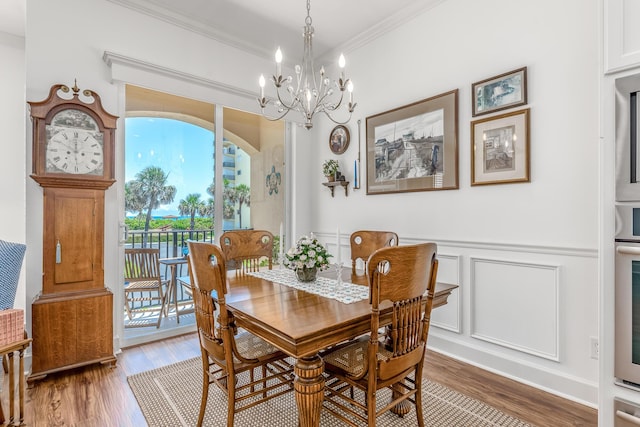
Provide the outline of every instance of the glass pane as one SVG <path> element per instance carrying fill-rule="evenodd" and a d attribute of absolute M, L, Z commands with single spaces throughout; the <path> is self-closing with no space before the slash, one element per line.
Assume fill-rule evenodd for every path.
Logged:
<path fill-rule="evenodd" d="M 160 329 L 181 327 L 194 321 L 192 299 L 178 283 L 180 278 L 188 276 L 184 257 L 187 253 L 186 240 L 216 242 L 222 231 L 232 229 L 265 229 L 274 234 L 274 264 L 279 252 L 279 239 L 284 221 L 284 123 L 269 121 L 257 115 L 228 108 L 224 108 L 222 116 L 224 134 L 222 138 L 215 136 L 215 105 L 160 92 L 128 85 L 126 89 L 125 150 L 125 221 L 129 231 L 125 248 L 140 247 L 158 248 L 162 273 L 169 282 L 168 304 L 161 320 Z M 156 331 L 155 324 L 161 311 L 158 303 L 132 302 L 125 314 L 125 340 L 135 340 L 137 344 Z M 214 230 L 215 211 L 222 212 L 222 230 Z M 216 182 L 224 186 L 222 200 L 214 200 Z M 222 152 L 221 170 L 215 170 L 216 151 Z M 143 328 L 129 328 L 134 323 L 147 320 L 150 324 Z M 216 150 L 216 141 L 223 141 L 221 150 Z M 131 309 L 140 309 L 129 318 Z"/>

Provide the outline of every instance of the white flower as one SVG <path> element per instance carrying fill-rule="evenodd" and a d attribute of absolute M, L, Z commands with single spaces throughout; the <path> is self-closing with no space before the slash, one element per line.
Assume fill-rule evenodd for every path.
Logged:
<path fill-rule="evenodd" d="M 294 270 L 300 269 L 304 267 L 309 268 L 317 268 L 321 270 L 328 268 L 330 254 L 328 254 L 326 248 L 322 246 L 312 233 L 308 236 L 302 236 L 297 240 L 296 245 L 288 250 L 285 257 L 284 264 L 287 267 Z"/>

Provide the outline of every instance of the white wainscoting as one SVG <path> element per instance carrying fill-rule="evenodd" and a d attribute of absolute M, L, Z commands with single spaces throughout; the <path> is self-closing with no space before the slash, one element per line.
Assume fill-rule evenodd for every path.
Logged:
<path fill-rule="evenodd" d="M 452 293 L 446 305 L 433 310 L 428 346 L 432 349 L 480 367 L 566 398 L 594 407 L 597 403 L 598 383 L 598 361 L 590 357 L 590 338 L 598 335 L 598 249 L 489 242 L 459 241 L 400 235 L 401 246 L 429 241 L 437 242 L 439 264 L 438 281 L 458 284 L 459 288 Z M 332 232 L 317 232 L 317 236 L 328 245 L 331 251 L 336 251 L 336 234 Z M 346 263 L 349 258 L 348 229 L 341 233 L 341 254 Z"/>
<path fill-rule="evenodd" d="M 475 338 L 534 355 L 556 361 L 560 360 L 559 351 L 559 266 L 470 257 L 471 328 L 470 335 Z"/>
<path fill-rule="evenodd" d="M 438 270 L 437 281 L 447 283 L 460 285 L 453 291 L 449 297 L 446 305 L 437 308 L 432 311 L 431 320 L 431 326 L 436 327 L 458 333 L 462 333 L 462 316 L 461 303 L 462 287 L 460 286 L 461 280 L 461 257 L 456 255 L 446 255 L 438 252 L 437 258 L 439 263 Z"/>

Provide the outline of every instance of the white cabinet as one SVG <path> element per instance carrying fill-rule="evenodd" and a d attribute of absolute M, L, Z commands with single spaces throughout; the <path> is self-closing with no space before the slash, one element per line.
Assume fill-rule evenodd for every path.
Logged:
<path fill-rule="evenodd" d="M 636 0 L 604 0 L 604 73 L 611 73 L 628 69 L 636 66 L 640 66 L 640 24 L 640 1 Z"/>

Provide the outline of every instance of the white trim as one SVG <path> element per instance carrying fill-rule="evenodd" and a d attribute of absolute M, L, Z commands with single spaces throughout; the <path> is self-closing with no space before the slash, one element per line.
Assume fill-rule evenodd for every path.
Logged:
<path fill-rule="evenodd" d="M 560 316 L 559 309 L 560 305 L 559 300 L 560 266 L 555 265 L 513 261 L 509 260 L 479 257 L 470 257 L 470 298 L 471 302 L 470 307 L 470 336 L 479 340 L 487 342 L 539 357 L 558 362 L 560 361 Z M 492 336 L 481 334 L 476 331 L 475 317 L 476 275 L 475 277 L 476 264 L 480 263 L 497 264 L 519 267 L 535 268 L 543 270 L 550 270 L 554 272 L 555 279 L 553 284 L 554 288 L 554 295 L 555 299 L 552 303 L 554 307 L 555 322 L 554 340 L 555 352 L 548 353 L 516 343 L 506 341 Z"/>
<path fill-rule="evenodd" d="M 421 243 L 427 241 L 436 243 L 440 247 L 453 247 L 499 251 L 518 252 L 544 254 L 552 255 L 571 256 L 598 259 L 598 250 L 594 248 L 583 248 L 535 245 L 529 245 L 484 241 L 485 242 L 441 239 L 436 239 L 425 237 L 417 237 L 399 236 L 400 245 Z M 315 235 L 324 239 L 331 240 L 335 238 L 335 232 L 314 231 Z"/>
<path fill-rule="evenodd" d="M 451 292 L 453 293 L 449 297 L 447 304 L 447 306 L 454 306 L 456 311 L 456 320 L 457 324 L 453 326 L 442 323 L 439 323 L 433 320 L 433 314 L 432 317 L 431 326 L 437 327 L 441 329 L 450 331 L 458 334 L 462 334 L 462 297 L 463 289 L 461 281 L 462 273 L 462 255 L 450 255 L 440 253 L 436 254 L 438 259 L 451 259 L 455 260 L 457 266 L 456 273 L 457 276 L 455 282 L 459 287 Z"/>
<path fill-rule="evenodd" d="M 246 98 L 256 99 L 255 92 L 247 90 L 195 75 L 155 64 L 105 50 L 103 55 L 103 59 L 106 64 L 111 67 L 115 64 L 125 66 L 132 68 L 151 72 L 198 85 L 212 88 L 217 90 Z"/>

